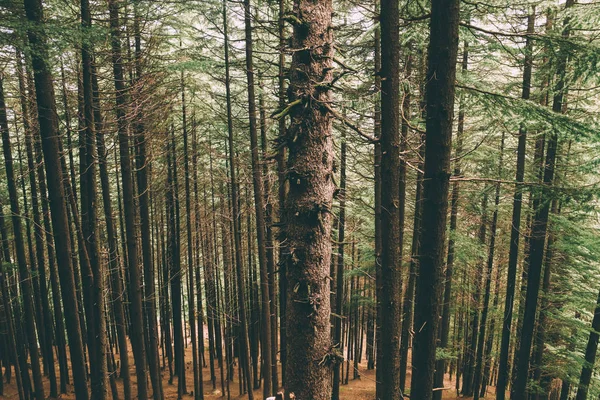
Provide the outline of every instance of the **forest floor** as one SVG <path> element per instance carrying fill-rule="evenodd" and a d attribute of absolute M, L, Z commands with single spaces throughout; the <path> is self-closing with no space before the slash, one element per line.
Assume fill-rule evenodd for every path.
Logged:
<path fill-rule="evenodd" d="M 351 375 L 347 385 L 340 386 L 340 398 L 344 400 L 375 400 L 375 370 L 368 370 L 365 361 L 359 365 L 360 379 L 352 379 Z M 215 360 L 215 374 L 217 378 L 216 387 L 213 391 L 210 375 L 210 371 L 207 358 L 207 366 L 203 368 L 203 378 L 204 396 L 205 400 L 220 399 L 247 399 L 247 394 L 239 395 L 238 369 L 236 363 L 234 380 L 230 382 L 230 397 L 222 395 L 220 379 L 220 372 Z M 191 360 L 191 344 L 186 347 L 186 381 L 188 394 L 183 396 L 183 399 L 193 399 L 193 368 Z M 169 384 L 168 367 L 163 370 L 163 381 L 164 399 L 177 400 L 177 377 L 174 378 L 173 383 Z M 13 375 L 10 385 L 4 384 L 4 396 L 0 396 L 0 399 L 19 399 L 15 380 Z M 449 400 L 462 398 L 462 396 L 457 396 L 454 387 L 454 383 L 446 376 L 445 386 L 448 390 L 444 390 L 443 399 Z M 130 370 L 132 385 L 132 396 L 137 393 L 135 369 L 133 359 L 133 355 L 130 350 L 130 362 L 132 366 Z M 68 385 L 68 393 L 59 395 L 58 399 L 69 400 L 76 400 L 72 385 Z M 116 380 L 119 395 L 119 399 L 123 399 L 123 386 L 121 378 Z M 262 388 L 254 390 L 254 399 L 262 400 Z M 488 389 L 488 398 L 493 398 L 495 393 L 494 387 Z M 44 378 L 46 397 L 49 393 L 49 381 Z M 107 389 L 109 399 L 111 395 L 110 385 Z M 407 383 L 410 382 L 410 371 L 407 377 Z M 150 380 L 148 379 L 149 392 L 151 392 Z M 57 363 L 56 372 L 58 376 L 59 370 Z M 114 358 L 118 361 L 118 354 Z"/>

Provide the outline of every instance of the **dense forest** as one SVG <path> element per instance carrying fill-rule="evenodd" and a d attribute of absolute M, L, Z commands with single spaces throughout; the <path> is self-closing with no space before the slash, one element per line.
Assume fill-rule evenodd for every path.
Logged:
<path fill-rule="evenodd" d="M 0 399 L 160 399 L 435 400 L 464 398 L 582 400 L 600 397 L 600 370 L 595 362 L 600 333 L 600 4 L 597 0 L 79 0 L 0 0 Z"/>

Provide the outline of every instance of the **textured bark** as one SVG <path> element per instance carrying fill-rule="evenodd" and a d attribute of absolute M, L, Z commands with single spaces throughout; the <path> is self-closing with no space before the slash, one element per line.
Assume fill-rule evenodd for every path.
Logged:
<path fill-rule="evenodd" d="M 294 0 L 293 14 L 300 21 L 295 25 L 291 45 L 293 53 L 288 92 L 289 102 L 296 104 L 289 109 L 291 121 L 285 137 L 288 152 L 287 177 L 289 188 L 284 207 L 284 228 L 288 246 L 287 251 L 287 292 L 286 326 L 287 332 L 287 364 L 295 367 L 286 369 L 286 386 L 288 394 L 293 392 L 298 399 L 329 400 L 331 395 L 331 384 L 330 377 L 332 366 L 339 360 L 332 348 L 330 333 L 330 291 L 328 279 L 331 255 L 331 235 L 333 194 L 335 189 L 333 171 L 332 117 L 327 108 L 332 96 L 326 82 L 332 81 L 333 29 L 331 22 L 332 0 L 309 1 L 305 0 Z"/>
<path fill-rule="evenodd" d="M 456 66 L 458 46 L 459 0 L 433 0 L 432 5 L 430 27 L 431 33 L 428 54 L 428 63 L 426 85 L 426 133 L 422 221 L 420 240 L 419 271 L 416 290 L 415 313 L 415 321 L 416 333 L 414 337 L 411 392 L 411 398 L 428 400 L 432 398 L 438 320 L 439 316 L 439 296 L 445 244 L 452 135 Z"/>
<path fill-rule="evenodd" d="M 499 359 L 499 372 L 496 395 L 497 400 L 504 400 L 510 371 L 508 364 L 512 320 L 519 250 L 522 201 L 522 193 L 518 185 L 524 180 L 526 145 L 526 126 L 522 125 L 519 132 L 517 154 L 516 177 L 516 183 L 513 199 L 513 207 L 507 281 L 501 344 Z M 526 44 L 521 98 L 527 100 L 530 96 L 533 61 L 532 56 L 532 41 L 528 38 Z M 531 13 L 528 17 L 528 25 L 527 32 L 531 34 L 534 32 L 535 20 L 535 13 Z"/>
<path fill-rule="evenodd" d="M 400 386 L 400 344 L 402 279 L 401 272 L 402 250 L 402 228 L 400 224 L 400 208 L 405 208 L 400 199 L 401 164 L 400 159 L 400 98 L 399 53 L 400 49 L 399 32 L 399 3 L 394 0 L 382 0 L 380 12 L 381 38 L 381 68 L 379 72 L 381 79 L 381 206 L 381 259 L 379 267 L 381 270 L 378 290 L 381 296 L 377 298 L 380 341 L 378 343 L 382 350 L 378 352 L 377 369 L 381 370 L 377 383 L 376 398 L 393 400 L 402 398 L 402 393 L 396 389 Z"/>

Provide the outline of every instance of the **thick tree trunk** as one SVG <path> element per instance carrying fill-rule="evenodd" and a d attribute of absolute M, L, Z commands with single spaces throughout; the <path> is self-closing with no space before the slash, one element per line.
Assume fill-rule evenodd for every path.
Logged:
<path fill-rule="evenodd" d="M 331 244 L 332 206 L 334 189 L 333 162 L 332 118 L 328 110 L 332 95 L 327 84 L 333 78 L 332 69 L 333 49 L 332 0 L 311 1 L 294 0 L 293 14 L 299 22 L 295 24 L 291 45 L 293 53 L 288 92 L 291 122 L 284 139 L 289 152 L 287 177 L 289 186 L 283 213 L 287 252 L 287 293 L 286 327 L 287 331 L 287 365 L 294 365 L 286 370 L 286 385 L 288 393 L 294 393 L 297 399 L 331 400 L 331 367 L 341 360 L 333 350 L 330 335 L 330 291 L 328 278 L 331 255 Z"/>
<path fill-rule="evenodd" d="M 450 161 L 456 68 L 458 44 L 459 0 L 433 0 L 430 25 L 431 34 L 430 38 L 426 86 L 427 111 L 422 220 L 420 240 L 419 271 L 417 282 L 415 308 L 415 326 L 419 328 L 414 338 L 412 371 L 411 398 L 428 400 L 432 398 L 438 320 L 439 316 L 439 294 L 444 255 L 450 169 Z"/>

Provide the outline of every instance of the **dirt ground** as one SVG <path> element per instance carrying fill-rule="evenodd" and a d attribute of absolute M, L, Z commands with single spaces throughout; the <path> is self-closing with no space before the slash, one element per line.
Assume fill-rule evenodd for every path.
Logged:
<path fill-rule="evenodd" d="M 352 379 L 352 370 L 348 384 L 340 386 L 340 397 L 344 400 L 375 400 L 375 370 L 367 370 L 366 363 L 359 365 L 360 379 Z M 220 371 L 216 364 L 217 388 L 213 390 L 207 358 L 207 367 L 203 368 L 204 399 L 227 399 L 228 395 L 222 396 L 220 378 Z M 191 354 L 191 345 L 187 345 L 186 354 L 186 379 L 188 394 L 183 396 L 184 399 L 193 399 L 193 368 L 190 360 Z M 165 399 L 177 399 L 177 376 L 172 384 L 168 383 L 169 378 L 168 368 L 163 373 L 163 387 Z M 19 399 L 15 380 L 13 375 L 10 385 L 4 384 L 4 396 L 0 396 L 0 399 Z M 230 399 L 247 399 L 247 394 L 239 395 L 238 371 L 236 365 L 234 381 L 230 382 Z M 458 399 L 454 386 L 447 375 L 445 384 L 446 390 L 444 390 L 443 399 Z M 132 393 L 134 397 L 137 391 L 135 370 L 133 356 L 130 351 L 130 356 L 132 387 Z M 75 400 L 72 384 L 68 386 L 68 394 L 59 395 L 59 399 L 70 400 Z M 117 379 L 117 385 L 119 393 L 119 399 L 123 399 L 123 393 L 122 380 Z M 253 397 L 258 400 L 262 400 L 262 389 L 256 389 Z M 487 398 L 493 398 L 495 392 L 493 387 L 488 390 Z M 49 384 L 46 379 L 45 384 L 46 396 L 49 396 Z M 406 382 L 410 383 L 410 372 Z M 149 392 L 151 392 L 150 382 L 148 379 Z M 56 371 L 58 376 L 59 369 L 57 364 Z M 108 387 L 108 396 L 112 395 Z M 118 360 L 118 355 L 115 355 L 115 360 Z"/>

